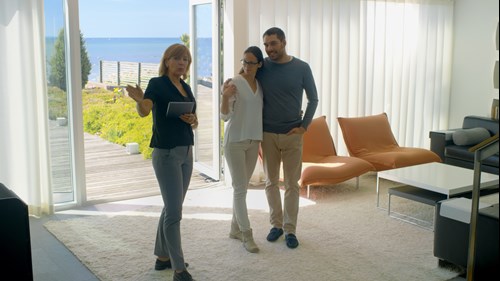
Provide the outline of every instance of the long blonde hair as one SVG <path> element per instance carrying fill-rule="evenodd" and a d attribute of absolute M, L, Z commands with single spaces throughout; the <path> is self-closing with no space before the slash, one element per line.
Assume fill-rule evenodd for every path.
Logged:
<path fill-rule="evenodd" d="M 192 62 L 192 57 L 189 50 L 186 46 L 182 44 L 177 43 L 168 47 L 163 54 L 162 58 L 160 62 L 159 71 L 159 76 L 162 76 L 167 75 L 168 72 L 167 61 L 172 58 L 178 58 L 183 56 L 186 55 L 188 56 L 188 64 L 186 70 L 186 72 L 182 75 L 182 79 L 187 79 L 190 68 L 190 66 Z"/>

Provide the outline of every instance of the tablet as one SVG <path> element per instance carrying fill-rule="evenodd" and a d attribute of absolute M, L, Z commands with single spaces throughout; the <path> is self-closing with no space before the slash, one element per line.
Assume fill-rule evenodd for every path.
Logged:
<path fill-rule="evenodd" d="M 181 115 L 188 113 L 192 113 L 192 111 L 194 106 L 194 102 L 169 102 L 166 115 L 167 118 L 172 117 L 178 118 Z"/>

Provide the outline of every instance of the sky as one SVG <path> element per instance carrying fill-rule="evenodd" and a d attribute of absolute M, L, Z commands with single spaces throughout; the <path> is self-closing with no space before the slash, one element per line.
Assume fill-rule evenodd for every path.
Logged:
<path fill-rule="evenodd" d="M 189 0 L 79 0 L 80 29 L 85 38 L 100 37 L 108 38 L 111 37 L 166 37 L 168 38 L 179 37 L 184 33 L 189 34 Z M 62 0 L 45 0 L 45 12 L 47 19 L 47 36 L 56 36 L 58 28 L 62 27 Z M 199 30 L 201 37 L 210 37 L 210 24 L 198 24 L 204 30 Z M 203 20 L 210 20 L 209 9 L 201 9 L 205 12 L 199 17 Z M 56 26 L 57 28 L 50 28 Z"/>

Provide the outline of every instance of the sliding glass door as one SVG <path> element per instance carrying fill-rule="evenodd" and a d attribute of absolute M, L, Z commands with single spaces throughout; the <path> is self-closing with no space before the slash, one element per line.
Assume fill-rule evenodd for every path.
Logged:
<path fill-rule="evenodd" d="M 53 202 L 57 204 L 74 201 L 74 186 L 72 180 L 73 169 L 71 164 L 70 127 L 68 120 L 68 102 L 66 85 L 65 60 L 64 56 L 65 50 L 64 41 L 64 8 L 62 0 L 45 0 L 46 29 L 45 33 L 46 49 L 48 102 L 49 118 L 50 155 L 51 161 Z"/>
<path fill-rule="evenodd" d="M 80 205 L 85 197 L 84 189 L 85 181 L 83 154 L 83 139 L 81 133 L 81 104 L 80 100 L 81 95 L 80 38 L 78 22 L 70 19 L 78 16 L 78 8 L 75 1 L 63 0 L 46 0 L 44 4 L 46 29 L 45 30 L 48 100 L 51 176 L 53 201 L 56 206 L 62 207 Z"/>
<path fill-rule="evenodd" d="M 80 53 L 80 34 L 88 46 L 89 54 L 92 63 L 92 40 L 88 38 L 92 25 L 82 23 L 80 31 L 80 14 L 79 1 L 67 0 L 45 0 L 46 29 L 48 101 L 50 114 L 50 127 L 53 200 L 58 210 L 85 204 L 89 198 L 86 187 L 85 157 L 82 108 L 82 79 Z M 219 96 L 221 82 L 219 74 L 220 56 L 220 0 L 186 0 L 177 4 L 178 8 L 189 10 L 189 37 L 173 38 L 163 33 L 148 35 L 165 41 L 160 50 L 151 53 L 160 57 L 165 47 L 176 41 L 190 44 L 193 60 L 190 76 L 190 82 L 198 102 L 199 126 L 195 133 L 195 170 L 214 180 L 219 180 L 221 173 L 221 155 L 220 151 L 221 135 L 219 112 Z M 155 5 L 145 6 L 133 1 L 126 5 L 127 11 L 134 13 L 139 8 L 147 10 Z M 98 1 L 101 10 L 116 10 L 119 6 L 114 1 Z M 124 34 L 121 30 L 111 32 L 112 36 L 139 37 L 145 34 L 128 34 L 129 28 Z M 143 38 L 140 42 L 145 44 L 155 38 Z M 183 25 L 187 30 L 187 13 L 183 17 L 186 21 Z M 159 62 L 159 58 L 155 57 L 154 62 Z M 93 77 L 92 71 L 88 81 Z M 87 14 L 83 13 L 82 20 Z M 152 43 L 146 46 L 153 47 Z M 139 62 L 145 62 L 142 58 Z M 92 64 L 93 68 L 98 66 Z M 154 22 L 149 23 L 153 26 Z"/>

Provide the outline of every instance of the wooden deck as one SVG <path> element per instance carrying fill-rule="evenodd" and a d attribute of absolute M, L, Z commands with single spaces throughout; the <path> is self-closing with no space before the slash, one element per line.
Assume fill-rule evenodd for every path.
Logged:
<path fill-rule="evenodd" d="M 87 199 L 85 204 L 91 204 L 152 196 L 160 194 L 158 185 L 150 159 L 144 159 L 142 154 L 128 154 L 124 146 L 112 143 L 103 139 L 98 136 L 85 133 L 84 138 L 86 181 L 86 193 Z M 53 199 L 55 203 L 73 201 L 73 197 L 70 168 L 71 158 L 69 147 L 69 126 L 59 126 L 57 121 L 50 121 L 50 137 Z M 212 94 L 210 88 L 200 85 L 197 92 L 198 112 L 200 123 L 197 132 L 203 141 L 198 141 L 198 161 L 209 163 L 212 158 L 212 100 Z M 223 182 L 215 182 L 211 179 L 207 179 L 194 169 L 190 185 L 190 189 L 206 188 L 223 185 Z"/>
<path fill-rule="evenodd" d="M 86 189 L 87 199 L 84 204 L 93 204 L 160 195 L 160 190 L 155 176 L 151 159 L 144 159 L 142 154 L 128 154 L 124 146 L 112 143 L 97 136 L 86 133 L 84 134 Z M 56 204 L 74 200 L 71 179 L 68 133 L 69 129 L 67 126 L 57 126 L 56 122 L 51 122 L 50 131 L 52 182 L 53 199 Z M 189 188 L 195 189 L 223 186 L 224 182 L 216 182 L 201 175 L 198 171 L 194 170 Z"/>
<path fill-rule="evenodd" d="M 96 136 L 85 133 L 85 156 L 86 172 L 87 200 L 92 202 L 107 201 L 112 201 L 158 195 L 160 194 L 158 185 L 150 159 L 144 159 L 141 154 L 128 154 L 123 146 L 111 143 Z M 219 182 L 214 182 L 203 177 L 195 170 L 192 177 L 190 185 L 190 189 L 206 188 L 223 185 Z"/>
<path fill-rule="evenodd" d="M 159 195 L 160 193 L 158 185 L 150 159 L 144 159 L 142 154 L 128 154 L 124 146 L 112 143 L 92 134 L 85 133 L 84 138 L 87 202 L 84 204 L 92 204 L 138 198 Z M 54 199 L 55 203 L 60 203 L 73 200 L 70 168 L 69 167 L 70 159 L 68 147 L 68 127 L 64 126 L 60 127 L 54 124 L 51 127 L 52 179 Z M 215 182 L 204 177 L 194 169 L 189 189 L 196 189 L 222 186 L 224 182 Z"/>

